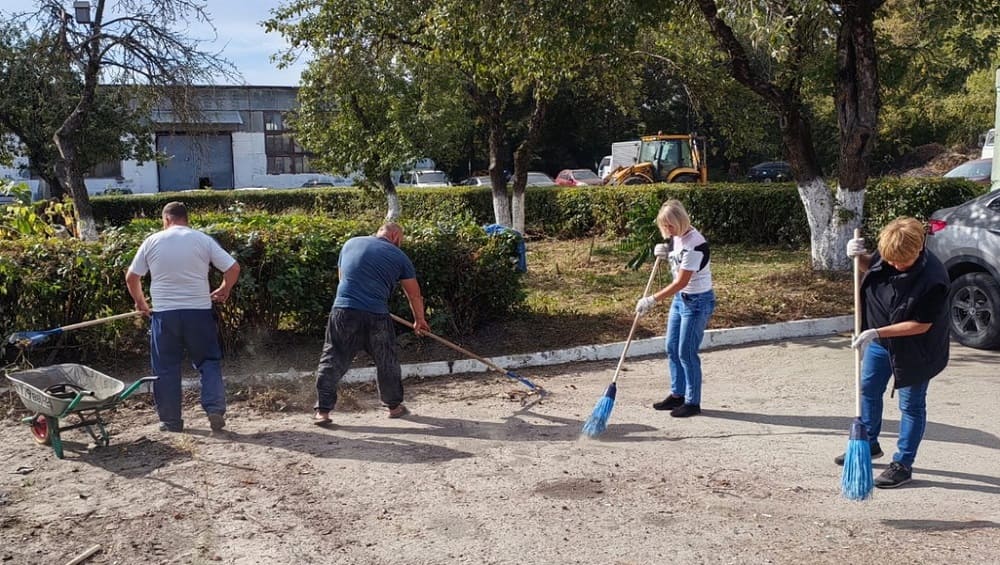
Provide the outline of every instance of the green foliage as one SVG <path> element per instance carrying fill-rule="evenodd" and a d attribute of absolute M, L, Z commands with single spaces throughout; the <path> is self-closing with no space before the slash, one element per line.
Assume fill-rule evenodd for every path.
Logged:
<path fill-rule="evenodd" d="M 924 222 L 935 210 L 956 206 L 984 193 L 988 189 L 984 186 L 960 179 L 929 178 L 883 178 L 873 180 L 866 193 L 865 208 L 865 216 L 863 226 L 864 233 L 872 235 L 877 234 L 889 221 L 902 216 L 912 216 Z"/>
<path fill-rule="evenodd" d="M 374 233 L 379 222 L 336 220 L 316 215 L 293 214 L 278 216 L 257 212 L 199 214 L 193 216 L 194 224 L 217 239 L 242 265 L 240 280 L 227 303 L 217 309 L 225 349 L 233 350 L 250 339 L 278 329 L 321 336 L 336 290 L 336 269 L 340 248 L 349 237 Z M 124 283 L 124 273 L 141 241 L 160 227 L 158 221 L 146 219 L 106 231 L 102 243 L 85 243 L 75 240 L 28 238 L 0 243 L 0 326 L 6 335 L 15 331 L 46 329 L 129 310 L 133 306 Z M 433 225 L 409 223 L 403 247 L 415 264 L 429 313 L 434 322 L 465 333 L 481 323 L 501 317 L 518 308 L 524 298 L 519 275 L 511 264 L 516 259 L 515 240 L 508 236 L 488 237 L 481 228 L 463 221 Z M 98 327 L 81 334 L 66 334 L 67 343 L 79 345 L 81 354 L 110 355 L 121 349 L 143 350 L 144 326 Z M 400 292 L 393 307 L 398 314 L 409 317 L 408 308 Z M 213 284 L 217 284 L 221 274 L 213 272 Z"/>

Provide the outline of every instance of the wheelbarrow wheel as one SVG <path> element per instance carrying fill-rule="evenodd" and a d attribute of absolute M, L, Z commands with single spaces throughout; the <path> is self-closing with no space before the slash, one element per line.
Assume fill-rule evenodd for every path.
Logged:
<path fill-rule="evenodd" d="M 38 444 L 45 445 L 50 445 L 52 438 L 52 425 L 57 425 L 50 422 L 46 416 L 39 414 L 30 422 L 30 427 L 33 438 Z"/>

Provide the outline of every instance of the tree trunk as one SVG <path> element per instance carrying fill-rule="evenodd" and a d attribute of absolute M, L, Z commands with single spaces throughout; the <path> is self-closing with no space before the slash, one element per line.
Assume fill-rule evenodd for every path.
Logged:
<path fill-rule="evenodd" d="M 879 108 L 878 79 L 874 23 L 875 12 L 882 2 L 855 1 L 843 3 L 837 39 L 837 66 L 835 99 L 839 129 L 840 151 L 838 169 L 838 178 L 841 187 L 847 190 L 861 191 L 865 189 L 869 175 L 868 158 L 876 137 Z"/>
<path fill-rule="evenodd" d="M 852 265 L 845 252 L 846 243 L 852 237 L 856 221 L 847 221 L 852 218 L 861 218 L 864 199 L 864 191 L 849 191 L 838 188 L 835 196 L 831 194 L 830 188 L 822 178 L 815 178 L 810 182 L 799 182 L 798 187 L 799 194 L 804 206 L 810 230 L 811 262 L 813 270 L 849 270 Z"/>
<path fill-rule="evenodd" d="M 512 226 L 512 218 L 510 198 L 507 188 L 507 182 L 504 167 L 504 155 L 506 147 L 504 140 L 504 132 L 502 115 L 498 107 L 494 107 L 489 114 L 489 175 L 491 179 L 493 207 L 494 209 L 495 223 L 510 227 Z"/>
<path fill-rule="evenodd" d="M 389 172 L 384 172 L 379 177 L 379 181 L 386 195 L 387 201 L 387 212 L 385 217 L 386 221 L 395 222 L 401 216 L 401 204 L 396 189 L 395 185 Z"/>
<path fill-rule="evenodd" d="M 64 160 L 56 166 L 56 173 L 60 182 L 67 186 L 73 202 L 73 209 L 76 223 L 75 230 L 77 236 L 84 241 L 95 241 L 99 238 L 91 204 L 83 176 L 75 170 L 75 154 L 72 150 L 66 149 L 63 154 L 72 156 L 70 160 Z"/>
<path fill-rule="evenodd" d="M 547 101 L 536 94 L 534 98 L 534 106 L 525 137 L 514 152 L 513 161 L 514 176 L 513 181 L 512 216 L 513 223 L 512 227 L 521 234 L 525 233 L 525 206 L 524 204 L 527 172 L 530 163 L 530 156 L 540 136 L 542 126 L 547 108 Z"/>
<path fill-rule="evenodd" d="M 783 87 L 768 81 L 756 71 L 747 52 L 731 28 L 721 17 L 715 0 L 695 0 L 719 45 L 730 56 L 730 76 L 754 92 L 777 111 L 787 160 L 791 164 L 810 228 L 812 267 L 817 270 L 845 270 L 851 267 L 843 248 L 863 218 L 864 191 L 868 176 L 867 158 L 875 135 L 878 109 L 876 59 L 874 40 L 874 12 L 883 4 L 882 0 L 856 0 L 835 3 L 841 22 L 837 40 L 837 85 L 836 101 L 840 136 L 839 186 L 834 196 L 823 179 L 816 155 L 807 114 L 803 110 L 803 98 L 799 81 Z M 803 50 L 793 50 L 794 57 L 789 61 L 787 72 L 793 75 L 801 71 Z M 808 26 L 795 31 L 806 33 Z"/>

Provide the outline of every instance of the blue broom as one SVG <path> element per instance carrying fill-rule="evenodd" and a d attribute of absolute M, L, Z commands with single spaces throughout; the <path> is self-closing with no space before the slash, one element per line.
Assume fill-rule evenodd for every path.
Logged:
<path fill-rule="evenodd" d="M 607 429 L 607 424 L 614 406 L 617 389 L 616 382 L 621 370 L 640 317 L 638 312 L 634 318 L 632 325 L 617 365 L 612 381 L 607 388 L 595 406 L 590 416 L 584 424 L 582 433 L 591 438 L 597 437 Z M 648 295 L 658 269 L 660 258 L 656 257 L 647 284 L 643 293 L 643 298 Z"/>
<path fill-rule="evenodd" d="M 861 420 L 861 375 L 862 351 L 855 348 L 855 418 L 852 423 L 842 471 L 841 485 L 842 495 L 849 500 L 862 501 L 871 498 L 874 486 L 870 441 L 865 427 Z M 860 257 L 854 256 L 854 335 L 855 339 L 861 332 L 861 294 Z M 855 229 L 854 238 L 860 237 L 860 230 Z"/>

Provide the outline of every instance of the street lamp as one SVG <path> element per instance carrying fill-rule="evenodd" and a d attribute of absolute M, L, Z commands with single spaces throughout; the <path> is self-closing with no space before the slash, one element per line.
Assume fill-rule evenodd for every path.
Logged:
<path fill-rule="evenodd" d="M 80 24 L 88 24 L 92 23 L 90 10 L 91 4 L 89 0 L 76 0 L 74 3 L 75 21 Z"/>

